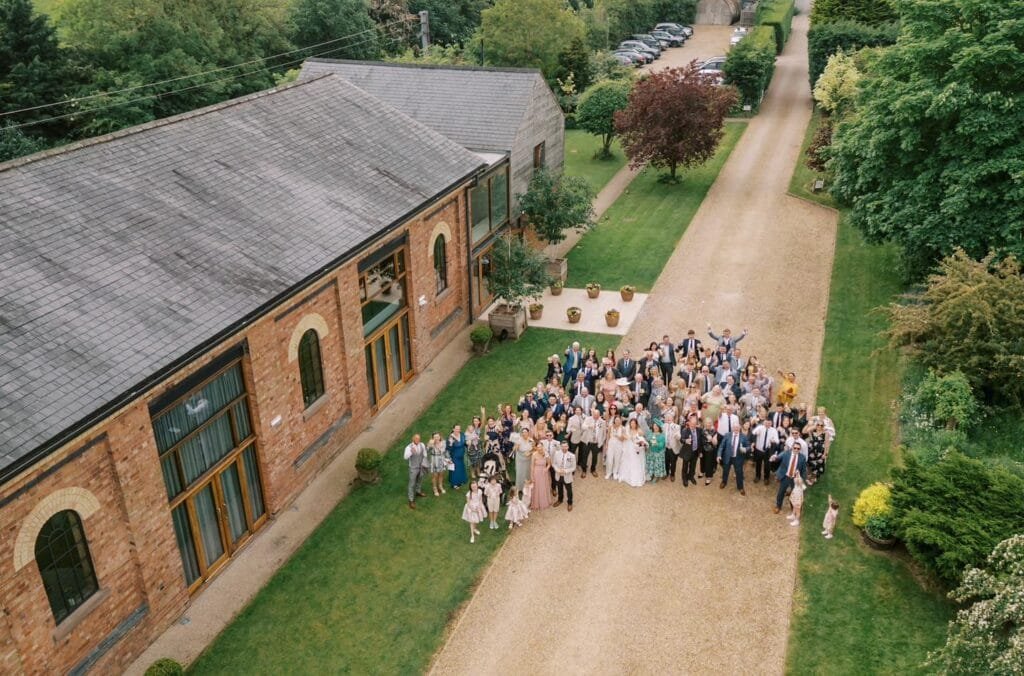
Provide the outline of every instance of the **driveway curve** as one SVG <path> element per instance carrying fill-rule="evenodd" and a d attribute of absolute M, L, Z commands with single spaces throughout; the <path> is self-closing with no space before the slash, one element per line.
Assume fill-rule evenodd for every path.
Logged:
<path fill-rule="evenodd" d="M 798 549 L 798 530 L 771 512 L 773 490 L 751 485 L 745 498 L 732 489 L 664 483 L 637 489 L 599 479 L 576 479 L 576 510 L 554 509 L 532 515 L 526 527 L 510 536 L 457 619 L 431 667 L 434 673 L 610 673 L 783 673 Z M 773 368 L 797 371 L 803 399 L 813 403 L 819 368 L 837 221 L 835 213 L 785 194 L 812 108 L 807 86 L 806 33 L 807 13 L 795 18 L 793 31 L 759 115 L 752 120 L 658 280 L 641 314 L 621 345 L 635 350 L 668 331 L 676 339 L 690 327 L 702 331 L 706 323 L 751 331 L 743 347 Z M 820 514 L 808 514 L 803 528 L 816 528 Z"/>

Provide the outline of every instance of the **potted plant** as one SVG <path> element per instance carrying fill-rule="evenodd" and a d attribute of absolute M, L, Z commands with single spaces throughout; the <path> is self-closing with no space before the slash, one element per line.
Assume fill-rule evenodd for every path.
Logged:
<path fill-rule="evenodd" d="M 379 469 L 383 460 L 381 453 L 375 449 L 369 448 L 363 448 L 358 452 L 355 465 L 358 477 L 363 483 L 370 484 L 379 482 Z"/>
<path fill-rule="evenodd" d="M 624 302 L 629 302 L 633 300 L 635 292 L 635 286 L 629 285 L 625 285 L 620 288 L 620 296 Z"/>
<path fill-rule="evenodd" d="M 550 291 L 553 296 L 557 296 L 561 295 L 563 288 L 563 281 L 560 279 L 555 279 L 550 286 Z"/>
<path fill-rule="evenodd" d="M 493 335 L 493 330 L 487 325 L 481 324 L 474 327 L 470 333 L 470 338 L 475 354 L 482 354 L 486 353 Z"/>
<path fill-rule="evenodd" d="M 582 232 L 594 225 L 594 214 L 592 206 L 594 193 L 584 178 L 564 176 L 561 172 L 553 172 L 542 168 L 535 172 L 525 193 L 517 195 L 520 207 L 538 236 L 549 248 L 564 241 L 570 231 Z M 567 274 L 567 261 L 563 258 L 552 258 L 548 263 L 548 274 L 564 282 Z"/>
<path fill-rule="evenodd" d="M 144 676 L 181 676 L 185 673 L 182 665 L 173 659 L 169 658 L 160 658 L 148 667 L 144 673 Z"/>
<path fill-rule="evenodd" d="M 619 311 L 616 309 L 610 309 L 605 313 L 606 323 L 608 327 L 615 327 L 619 324 L 620 315 Z"/>
<path fill-rule="evenodd" d="M 891 516 L 876 515 L 869 518 L 862 532 L 863 538 L 868 545 L 874 549 L 879 550 L 889 550 L 893 548 L 897 541 L 895 534 L 895 527 Z"/>
<path fill-rule="evenodd" d="M 529 316 L 530 320 L 536 321 L 541 319 L 544 306 L 540 303 L 533 303 L 529 305 Z"/>
<path fill-rule="evenodd" d="M 575 324 L 579 322 L 582 314 L 581 309 L 578 307 L 573 306 L 568 308 L 566 312 L 569 323 Z"/>
<path fill-rule="evenodd" d="M 601 285 L 596 282 L 591 282 L 586 284 L 586 291 L 589 298 L 594 299 L 598 298 L 601 290 Z"/>
<path fill-rule="evenodd" d="M 491 255 L 492 264 L 489 285 L 490 290 L 500 301 L 489 315 L 489 323 L 493 333 L 503 339 L 507 337 L 517 338 L 526 330 L 526 310 L 523 303 L 528 299 L 538 301 L 552 281 L 547 271 L 547 262 L 543 255 L 533 249 L 521 239 L 510 234 L 496 242 Z"/>

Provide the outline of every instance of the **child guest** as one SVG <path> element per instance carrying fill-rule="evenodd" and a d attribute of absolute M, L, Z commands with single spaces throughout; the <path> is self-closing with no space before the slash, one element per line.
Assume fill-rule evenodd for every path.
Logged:
<path fill-rule="evenodd" d="M 483 502 L 483 495 L 477 483 L 472 483 L 469 490 L 466 495 L 467 503 L 463 509 L 462 519 L 468 522 L 471 535 L 470 543 L 475 543 L 475 536 L 480 534 L 477 525 L 485 518 L 486 514 Z"/>
<path fill-rule="evenodd" d="M 500 503 L 502 491 L 502 486 L 498 483 L 498 479 L 497 475 L 492 475 L 483 490 L 486 501 L 487 510 L 490 522 L 489 529 L 498 529 L 498 512 L 500 508 Z"/>
<path fill-rule="evenodd" d="M 832 539 L 839 512 L 839 503 L 832 498 L 831 494 L 828 497 L 829 506 L 823 521 L 823 528 L 822 535 L 827 539 Z"/>
<path fill-rule="evenodd" d="M 523 487 L 522 496 L 522 502 L 525 513 L 524 518 L 528 518 L 530 509 L 529 506 L 531 502 L 534 485 L 533 480 L 527 480 Z"/>
<path fill-rule="evenodd" d="M 792 512 L 788 519 L 792 526 L 799 526 L 804 496 L 804 491 L 805 485 L 803 480 L 798 474 L 794 479 L 794 485 L 790 494 L 790 500 L 792 508 Z"/>
<path fill-rule="evenodd" d="M 523 519 L 527 518 L 527 508 L 523 502 L 519 497 L 518 492 L 513 489 L 510 492 L 510 496 L 506 513 L 506 519 L 509 523 L 509 530 L 515 526 L 521 527 Z"/>

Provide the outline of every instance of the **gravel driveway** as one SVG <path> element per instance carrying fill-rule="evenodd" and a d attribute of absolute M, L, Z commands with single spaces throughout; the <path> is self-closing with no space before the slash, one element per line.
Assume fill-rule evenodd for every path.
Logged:
<path fill-rule="evenodd" d="M 684 489 L 679 482 L 636 488 L 589 477 L 576 480 L 576 509 L 569 515 L 563 507 L 532 515 L 524 529 L 511 535 L 457 620 L 431 668 L 438 673 L 616 674 L 621 673 L 783 673 L 798 549 L 798 531 L 770 510 L 775 492 L 763 486 L 748 486 L 747 496 L 701 484 Z M 741 139 L 656 284 L 638 320 L 621 344 L 635 350 L 667 331 L 677 340 L 691 327 L 703 332 L 706 323 L 751 331 L 742 348 L 774 367 L 797 371 L 802 400 L 814 402 L 835 239 L 835 213 L 785 195 L 811 110 L 807 83 L 806 12 L 795 18 L 792 37 L 779 61 L 768 99 Z M 802 527 L 816 529 L 822 514 L 809 514 Z"/>

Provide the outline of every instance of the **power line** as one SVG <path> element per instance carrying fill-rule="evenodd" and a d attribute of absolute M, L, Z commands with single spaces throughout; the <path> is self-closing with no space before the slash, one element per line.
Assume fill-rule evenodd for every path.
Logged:
<path fill-rule="evenodd" d="M 185 92 L 251 75 L 261 71 L 268 71 L 269 67 L 262 67 L 259 71 L 240 73 L 222 78 L 200 83 L 168 92 L 160 92 L 123 101 L 81 110 L 23 123 L 5 126 L 1 129 L 18 129 L 47 123 L 79 115 L 85 115 L 104 110 Z M 370 37 L 359 42 L 345 45 L 311 55 L 311 57 L 322 56 L 370 42 L 375 38 Z M 310 56 L 297 59 L 280 64 L 276 66 L 285 66 L 303 62 Z"/>
<path fill-rule="evenodd" d="M 0 113 L 0 118 L 27 112 L 60 106 L 75 104 L 97 98 L 101 98 L 185 80 L 265 62 L 280 57 L 307 51 L 389 27 L 398 24 L 404 23 L 408 24 L 412 23 L 412 19 L 399 19 L 378 26 L 313 45 L 263 57 L 245 62 L 201 72 L 179 76 L 155 82 L 143 84 L 112 91 L 102 92 L 80 97 Z M 324 52 L 324 54 L 363 44 L 370 40 L 364 40 L 357 43 L 344 46 Z M 275 65 L 277 67 L 287 65 L 295 61 Z M 65 115 L 48 119 L 61 119 Z M 138 100 L 143 100 L 154 97 L 150 96 Z M 103 108 L 90 109 L 98 110 Z"/>

